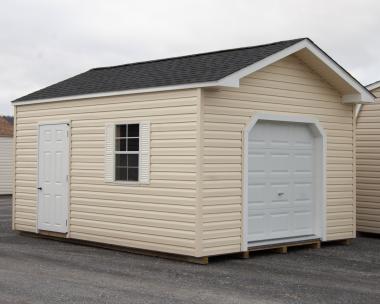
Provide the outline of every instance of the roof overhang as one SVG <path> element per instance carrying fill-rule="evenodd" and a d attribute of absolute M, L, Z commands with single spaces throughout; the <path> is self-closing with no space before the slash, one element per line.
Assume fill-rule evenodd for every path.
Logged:
<path fill-rule="evenodd" d="M 296 56 L 307 64 L 342 94 L 342 103 L 349 103 L 360 104 L 373 103 L 375 100 L 375 96 L 329 56 L 312 42 L 307 39 L 305 39 L 258 62 L 236 72 L 220 80 L 238 86 L 238 85 L 241 78 L 250 74 L 269 65 L 290 55 L 295 54 Z"/>
<path fill-rule="evenodd" d="M 375 96 L 366 88 L 362 85 L 330 57 L 309 39 L 305 39 L 297 43 L 244 68 L 216 81 L 168 86 L 155 87 L 129 90 L 78 95 L 23 101 L 14 102 L 14 105 L 21 105 L 52 102 L 59 101 L 84 99 L 145 93 L 197 88 L 212 87 L 220 87 L 224 86 L 231 87 L 240 87 L 240 79 L 269 65 L 290 55 L 294 54 L 308 65 L 341 93 L 343 103 L 361 104 L 372 103 L 375 101 Z"/>

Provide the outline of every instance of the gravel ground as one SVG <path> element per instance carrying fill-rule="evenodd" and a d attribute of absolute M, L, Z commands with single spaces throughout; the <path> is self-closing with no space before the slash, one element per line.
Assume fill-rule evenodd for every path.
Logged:
<path fill-rule="evenodd" d="M 247 260 L 222 257 L 211 259 L 210 264 L 206 266 L 192 264 L 67 243 L 57 241 L 28 237 L 11 231 L 11 218 L 10 197 L 2 196 L 0 200 L 0 304 L 13 303 L 159 303 L 293 303 L 380 303 L 380 238 L 361 237 L 357 239 L 349 246 L 333 244 L 323 245 L 321 249 L 291 249 L 288 254 L 260 253 Z"/>

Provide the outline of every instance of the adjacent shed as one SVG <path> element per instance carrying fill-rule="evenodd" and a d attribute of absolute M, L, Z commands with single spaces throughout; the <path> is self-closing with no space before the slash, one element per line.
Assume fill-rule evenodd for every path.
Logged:
<path fill-rule="evenodd" d="M 354 105 L 364 103 L 373 103 L 374 96 L 309 39 L 297 39 L 264 45 L 95 69 L 91 70 L 15 100 L 16 129 L 14 214 L 13 226 L 16 230 L 40 233 L 52 233 L 63 237 L 196 257 L 242 252 L 264 245 L 280 245 L 284 243 L 315 239 L 325 241 L 355 238 L 355 178 Z"/>
<path fill-rule="evenodd" d="M 357 148 L 357 231 L 369 233 L 380 233 L 380 115 L 380 103 L 375 103 L 370 106 L 366 105 L 359 105 L 357 111 L 357 130 L 356 134 Z M 366 87 L 378 98 L 380 98 L 380 80 Z"/>
<path fill-rule="evenodd" d="M 13 193 L 13 117 L 7 116 L 0 116 L 0 195 L 9 195 Z"/>

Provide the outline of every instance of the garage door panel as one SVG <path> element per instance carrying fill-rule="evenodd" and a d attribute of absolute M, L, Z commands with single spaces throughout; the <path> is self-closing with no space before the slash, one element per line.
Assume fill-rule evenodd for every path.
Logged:
<path fill-rule="evenodd" d="M 248 202 L 248 204 L 252 210 L 255 208 L 260 209 L 265 208 L 266 202 L 266 185 L 264 184 L 258 184 L 254 185 L 249 185 L 248 188 L 248 195 L 250 199 Z"/>
<path fill-rule="evenodd" d="M 283 211 L 268 212 L 268 214 L 270 225 L 270 233 L 272 238 L 287 237 L 290 230 L 291 230 L 290 223 L 291 216 L 289 211 L 284 210 L 285 211 Z"/>
<path fill-rule="evenodd" d="M 250 148 L 248 152 L 248 227 L 248 241 L 272 240 L 313 234 L 315 209 L 313 200 L 314 194 L 313 185 L 314 157 L 313 152 L 314 138 L 308 126 L 304 124 L 268 122 L 258 122 L 252 130 L 249 136 Z"/>
<path fill-rule="evenodd" d="M 309 211 L 311 210 L 302 210 L 298 211 L 294 211 L 294 232 L 303 235 L 308 235 L 313 234 L 313 230 L 310 224 L 313 220 L 313 216 L 312 212 Z"/>
<path fill-rule="evenodd" d="M 298 182 L 300 183 L 294 182 L 294 202 L 297 203 L 306 202 L 311 203 L 312 197 L 312 186 L 313 188 L 312 182 Z"/>
<path fill-rule="evenodd" d="M 269 184 L 268 187 L 268 191 L 270 195 L 268 199 L 267 198 L 267 202 L 266 206 L 269 208 L 273 208 L 274 209 L 278 208 L 291 207 L 290 198 L 291 200 L 291 191 L 289 183 L 279 183 L 275 184 Z"/>
<path fill-rule="evenodd" d="M 265 172 L 267 169 L 267 165 L 266 161 L 267 157 L 265 151 L 256 151 L 254 152 L 249 152 L 248 161 L 248 171 L 251 172 Z"/>
<path fill-rule="evenodd" d="M 312 151 L 305 151 L 301 153 L 294 153 L 293 168 L 296 172 L 306 172 L 304 171 L 311 173 L 313 169 L 313 158 Z"/>
<path fill-rule="evenodd" d="M 267 161 L 269 166 L 268 166 L 272 172 L 279 172 L 281 173 L 286 172 L 290 172 L 290 167 L 289 162 L 291 161 L 290 158 L 291 157 L 290 153 L 284 152 L 275 151 L 271 151 L 269 150 L 266 155 L 267 155 Z"/>
<path fill-rule="evenodd" d="M 248 237 L 262 240 L 266 238 L 267 236 L 267 224 L 266 226 L 267 221 L 267 217 L 265 212 L 258 212 L 257 214 L 248 216 L 248 220 L 253 224 L 248 226 Z"/>

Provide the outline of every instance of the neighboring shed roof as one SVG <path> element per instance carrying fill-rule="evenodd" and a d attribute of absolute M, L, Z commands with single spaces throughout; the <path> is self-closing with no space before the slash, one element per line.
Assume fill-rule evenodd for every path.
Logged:
<path fill-rule="evenodd" d="M 326 79 L 335 81 L 337 87 L 342 93 L 344 102 L 360 103 L 373 102 L 374 96 L 345 70 L 319 48 L 308 38 L 296 39 L 255 46 L 218 51 L 178 57 L 107 67 L 96 68 L 75 76 L 14 100 L 13 102 L 27 103 L 36 101 L 43 102 L 82 98 L 87 98 L 155 91 L 194 87 L 219 86 L 239 86 L 239 79 L 273 62 L 296 52 L 301 52 L 300 57 L 304 56 L 318 72 L 323 73 Z M 316 56 L 316 60 L 309 56 Z"/>
<path fill-rule="evenodd" d="M 380 87 L 380 80 L 378 81 L 377 81 L 367 85 L 367 87 L 366 85 L 367 89 L 371 91 L 376 89 Z"/>
<path fill-rule="evenodd" d="M 9 116 L 0 116 L 0 137 L 13 137 L 13 117 Z"/>

